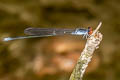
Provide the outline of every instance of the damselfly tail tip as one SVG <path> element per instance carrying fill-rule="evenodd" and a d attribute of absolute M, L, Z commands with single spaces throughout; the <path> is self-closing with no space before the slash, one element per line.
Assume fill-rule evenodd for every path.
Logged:
<path fill-rule="evenodd" d="M 6 38 L 4 38 L 3 41 L 7 41 L 14 40 L 12 38 L 8 37 Z"/>

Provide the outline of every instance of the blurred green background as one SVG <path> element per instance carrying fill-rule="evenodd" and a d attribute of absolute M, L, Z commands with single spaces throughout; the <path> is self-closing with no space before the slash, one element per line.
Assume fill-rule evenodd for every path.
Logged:
<path fill-rule="evenodd" d="M 79 57 L 81 52 L 84 47 L 86 40 L 78 36 L 65 36 L 53 37 L 39 38 L 19 40 L 9 41 L 11 42 L 4 42 L 2 41 L 4 37 L 24 36 L 24 29 L 29 28 L 27 27 L 54 28 L 76 28 L 81 27 L 86 28 L 89 26 L 93 27 L 94 30 L 100 21 L 104 23 L 103 24 L 100 30 L 103 35 L 103 40 L 101 44 L 100 43 L 100 48 L 96 50 L 84 76 L 83 80 L 120 80 L 120 24 L 120 0 L 0 0 L 0 80 L 69 80 L 69 77 L 75 65 L 77 60 Z"/>

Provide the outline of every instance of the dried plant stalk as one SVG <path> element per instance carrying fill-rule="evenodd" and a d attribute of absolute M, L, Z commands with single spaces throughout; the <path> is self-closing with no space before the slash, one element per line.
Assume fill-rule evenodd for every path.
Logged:
<path fill-rule="evenodd" d="M 80 58 L 79 58 L 74 70 L 73 71 L 71 75 L 69 80 L 82 80 L 83 75 L 88 65 L 88 64 L 91 60 L 93 54 L 95 50 L 96 49 L 97 49 L 99 45 L 102 40 L 102 34 L 98 31 L 102 24 L 101 21 L 98 26 L 87 40 L 85 47 L 81 54 Z"/>

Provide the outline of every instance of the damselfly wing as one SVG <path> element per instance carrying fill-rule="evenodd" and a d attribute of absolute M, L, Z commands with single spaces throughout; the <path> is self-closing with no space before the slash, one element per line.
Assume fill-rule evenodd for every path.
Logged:
<path fill-rule="evenodd" d="M 77 29 L 69 29 L 55 28 L 28 28 L 24 30 L 24 33 L 27 35 L 33 35 L 37 36 L 46 35 L 54 35 L 52 36 L 56 35 L 59 35 L 70 34 L 76 30 Z"/>
<path fill-rule="evenodd" d="M 92 32 L 92 28 L 90 27 L 87 28 L 89 29 L 76 28 L 78 29 L 70 29 L 64 28 L 66 29 L 60 28 L 28 28 L 24 30 L 24 32 L 26 35 L 30 35 L 29 36 L 25 36 L 13 37 L 14 38 L 10 37 L 4 38 L 3 42 L 4 41 L 7 41 L 19 39 L 31 38 L 42 37 L 54 36 L 61 35 L 66 35 L 64 34 L 73 35 L 82 35 L 84 39 L 85 36 L 87 38 Z"/>

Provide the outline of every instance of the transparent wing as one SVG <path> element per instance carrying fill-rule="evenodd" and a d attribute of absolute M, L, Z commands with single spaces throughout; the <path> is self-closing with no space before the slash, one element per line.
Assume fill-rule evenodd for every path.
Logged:
<path fill-rule="evenodd" d="M 62 29 L 58 28 L 60 29 L 56 28 L 28 28 L 24 30 L 24 33 L 30 36 L 26 36 L 12 37 L 8 37 L 3 39 L 3 41 L 9 41 L 19 39 L 31 38 L 44 37 L 52 36 L 59 35 L 69 34 L 74 35 L 81 35 L 85 36 L 88 35 L 88 29 L 78 29 L 80 28 L 76 29 L 64 29 L 60 28 Z"/>
<path fill-rule="evenodd" d="M 28 28 L 24 30 L 24 33 L 28 35 L 40 36 L 43 35 L 41 36 L 50 35 L 59 35 L 70 34 L 76 30 L 74 29 L 69 29 L 55 28 Z"/>

